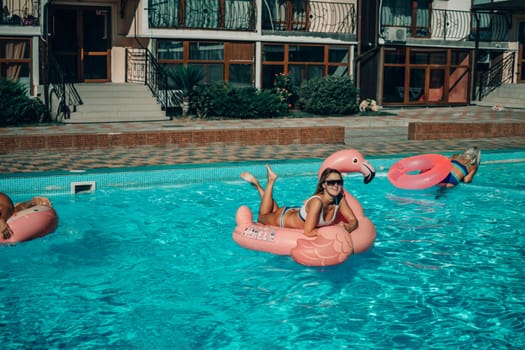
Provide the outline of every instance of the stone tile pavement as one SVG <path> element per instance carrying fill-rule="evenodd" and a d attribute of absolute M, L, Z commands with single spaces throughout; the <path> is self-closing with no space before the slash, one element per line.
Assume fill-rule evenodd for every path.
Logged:
<path fill-rule="evenodd" d="M 254 120 L 215 120 L 179 119 L 154 122 L 120 122 L 113 120 L 106 123 L 80 123 L 40 126 L 0 128 L 0 136 L 4 135 L 83 134 L 101 134 L 135 132 L 174 128 L 181 129 L 225 129 L 336 125 L 345 127 L 345 144 L 277 145 L 248 146 L 238 145 L 213 145 L 198 147 L 181 147 L 173 144 L 161 147 L 145 146 L 134 148 L 115 147 L 86 149 L 67 148 L 48 150 L 24 150 L 0 154 L 0 174 L 34 173 L 38 172 L 150 166 L 177 164 L 253 161 L 266 161 L 309 158 L 324 158 L 335 151 L 345 148 L 354 148 L 360 150 L 365 156 L 404 155 L 434 152 L 440 153 L 458 151 L 474 144 L 484 150 L 496 150 L 525 149 L 525 137 L 512 137 L 473 139 L 453 139 L 420 141 L 407 139 L 407 126 L 410 121 L 456 123 L 466 123 L 487 122 L 494 123 L 525 122 L 525 110 L 507 110 L 496 112 L 487 107 L 469 106 L 465 107 L 413 108 L 387 110 L 392 115 L 378 116 L 357 116 L 310 118 L 289 118 Z"/>

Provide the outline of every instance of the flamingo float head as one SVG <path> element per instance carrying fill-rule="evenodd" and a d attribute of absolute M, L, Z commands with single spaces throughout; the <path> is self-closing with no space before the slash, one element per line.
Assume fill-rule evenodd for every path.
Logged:
<path fill-rule="evenodd" d="M 367 161 L 366 161 L 360 152 L 354 149 L 348 149 L 336 152 L 328 157 L 321 165 L 318 175 L 319 177 L 326 168 L 333 168 L 338 170 L 343 173 L 360 172 L 364 177 L 364 183 L 367 184 L 372 181 L 375 176 L 375 168 Z"/>

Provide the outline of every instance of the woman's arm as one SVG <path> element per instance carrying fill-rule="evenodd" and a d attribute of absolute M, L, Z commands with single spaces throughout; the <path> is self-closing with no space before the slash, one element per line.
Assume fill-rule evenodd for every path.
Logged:
<path fill-rule="evenodd" d="M 24 210 L 38 205 L 42 205 L 52 207 L 51 203 L 48 198 L 44 197 L 33 197 L 31 200 L 15 204 L 15 212 L 18 211 Z"/>
<path fill-rule="evenodd" d="M 311 198 L 306 205 L 307 216 L 304 227 L 304 235 L 311 237 L 317 236 L 318 232 L 316 226 L 319 221 L 319 217 L 321 213 L 322 204 L 322 200 L 319 198 Z"/>
<path fill-rule="evenodd" d="M 350 233 L 356 229 L 358 228 L 358 221 L 353 211 L 344 197 L 343 197 L 340 203 L 340 207 L 339 209 L 341 214 L 347 222 L 342 224 L 349 233 Z"/>
<path fill-rule="evenodd" d="M 468 174 L 463 178 L 463 182 L 468 183 L 472 181 L 475 174 L 476 174 L 478 167 L 477 165 L 473 165 Z"/>
<path fill-rule="evenodd" d="M 6 240 L 10 238 L 12 234 L 12 232 L 11 230 L 4 219 L 0 218 L 0 233 L 2 236 L 4 240 Z"/>

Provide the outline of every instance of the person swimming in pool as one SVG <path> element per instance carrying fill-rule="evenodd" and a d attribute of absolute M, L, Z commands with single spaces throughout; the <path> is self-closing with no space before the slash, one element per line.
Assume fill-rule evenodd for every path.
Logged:
<path fill-rule="evenodd" d="M 452 169 L 447 177 L 439 183 L 440 186 L 447 187 L 453 187 L 459 184 L 461 181 L 467 183 L 471 182 L 478 169 L 479 164 L 481 160 L 481 152 L 479 148 L 475 147 L 470 147 L 461 154 L 455 154 L 450 157 L 452 164 Z"/>
<path fill-rule="evenodd" d="M 33 207 L 39 205 L 43 205 L 51 207 L 51 203 L 48 198 L 42 197 L 33 197 L 31 200 L 19 203 L 15 205 L 7 194 L 0 192 L 0 234 L 2 234 L 4 239 L 8 239 L 11 237 L 12 233 L 8 225 L 7 224 L 7 220 L 15 213 L 19 211 Z"/>
<path fill-rule="evenodd" d="M 358 222 L 355 215 L 344 197 L 343 190 L 343 180 L 342 175 L 338 170 L 330 168 L 325 169 L 319 179 L 315 193 L 305 201 L 302 207 L 279 207 L 273 198 L 273 190 L 274 184 L 278 176 L 272 170 L 269 165 L 266 165 L 268 181 L 265 190 L 260 184 L 258 180 L 251 174 L 247 172 L 243 172 L 240 176 L 256 188 L 261 198 L 258 220 L 262 224 L 299 229 L 303 229 L 306 236 L 316 236 L 318 232 L 317 228 L 334 224 L 339 213 L 345 219 L 346 223 L 339 223 L 350 233 L 358 227 Z"/>

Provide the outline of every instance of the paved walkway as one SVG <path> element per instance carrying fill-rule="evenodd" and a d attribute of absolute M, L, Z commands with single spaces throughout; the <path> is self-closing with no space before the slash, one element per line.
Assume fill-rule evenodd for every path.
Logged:
<path fill-rule="evenodd" d="M 430 122 L 463 123 L 487 122 L 494 123 L 525 122 L 525 110 L 507 110 L 496 112 L 487 107 L 469 106 L 461 107 L 423 108 L 387 110 L 392 115 L 378 116 L 360 116 L 309 118 L 289 118 L 254 120 L 214 120 L 180 119 L 151 122 L 125 122 L 109 121 L 105 123 L 71 123 L 41 126 L 0 128 L 0 135 L 87 134 L 104 134 L 162 130 L 171 128 L 184 129 L 220 129 L 336 125 L 345 127 L 345 145 L 274 145 L 262 146 L 216 145 L 201 147 L 182 147 L 174 145 L 161 147 L 145 146 L 130 149 L 121 147 L 84 149 L 70 149 L 18 151 L 0 155 L 0 174 L 8 174 L 50 171 L 62 171 L 178 164 L 249 161 L 264 161 L 309 158 L 324 158 L 335 151 L 345 148 L 356 148 L 366 156 L 375 155 L 414 154 L 433 152 L 449 152 L 461 150 L 471 145 L 476 145 L 484 150 L 525 149 L 525 137 L 518 137 L 417 141 L 407 140 L 407 126 L 410 121 Z"/>

